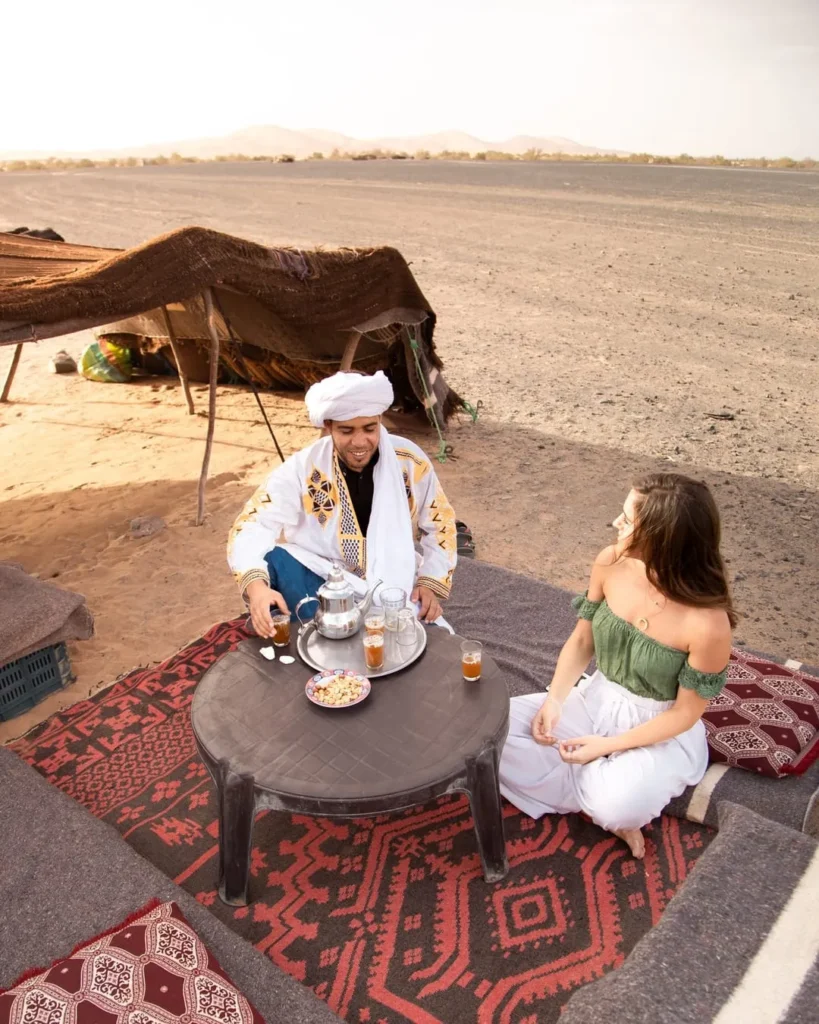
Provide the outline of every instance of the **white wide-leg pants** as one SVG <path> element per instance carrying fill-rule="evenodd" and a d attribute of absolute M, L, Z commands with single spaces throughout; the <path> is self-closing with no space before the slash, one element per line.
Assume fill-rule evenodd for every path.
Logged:
<path fill-rule="evenodd" d="M 548 813 L 584 812 L 605 830 L 640 828 L 659 815 L 671 799 L 702 780 L 707 767 L 708 755 L 705 729 L 701 720 L 686 732 L 662 743 L 625 751 L 581 765 L 567 764 L 560 758 L 558 747 L 536 744 L 531 733 L 532 720 L 546 697 L 540 693 L 513 698 L 510 703 L 510 728 L 500 761 L 500 788 L 503 795 L 520 810 L 536 819 Z M 575 685 L 564 704 L 561 717 L 553 733 L 560 741 L 587 735 L 617 736 L 655 717 L 673 704 L 634 695 L 599 672 Z"/>

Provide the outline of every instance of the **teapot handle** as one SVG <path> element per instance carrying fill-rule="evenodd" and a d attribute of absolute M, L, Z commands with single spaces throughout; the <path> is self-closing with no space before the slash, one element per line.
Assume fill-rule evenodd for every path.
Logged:
<path fill-rule="evenodd" d="M 304 621 L 299 613 L 300 608 L 306 603 L 315 602 L 319 600 L 317 596 L 305 596 L 305 598 L 301 599 L 295 607 L 294 612 L 302 628 L 306 626 L 310 620 Z"/>

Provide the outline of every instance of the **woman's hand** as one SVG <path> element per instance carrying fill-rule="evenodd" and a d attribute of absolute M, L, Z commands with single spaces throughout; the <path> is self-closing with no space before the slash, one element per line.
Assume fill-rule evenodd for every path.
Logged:
<path fill-rule="evenodd" d="M 559 745 L 559 752 L 562 759 L 566 763 L 583 765 L 602 757 L 606 757 L 613 752 L 609 738 L 595 735 L 589 735 L 561 741 Z"/>
<path fill-rule="evenodd" d="M 554 734 L 554 729 L 559 721 L 561 714 L 561 704 L 554 698 L 548 696 L 532 721 L 532 736 L 538 744 L 554 746 L 558 741 Z"/>

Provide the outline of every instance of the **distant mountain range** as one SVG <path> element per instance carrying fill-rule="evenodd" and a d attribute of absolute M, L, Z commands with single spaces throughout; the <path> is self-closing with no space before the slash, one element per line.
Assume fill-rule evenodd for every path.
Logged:
<path fill-rule="evenodd" d="M 319 130 L 297 131 L 271 125 L 261 125 L 240 130 L 223 136 L 160 142 L 154 144 L 110 150 L 47 152 L 24 151 L 0 153 L 0 159 L 44 159 L 49 156 L 100 159 L 119 157 L 151 157 L 176 153 L 184 156 L 207 158 L 237 154 L 252 156 L 279 156 L 287 153 L 301 159 L 319 152 L 327 156 L 335 149 L 349 153 L 361 153 L 379 149 L 412 154 L 425 150 L 433 154 L 448 151 L 475 153 L 492 150 L 520 155 L 531 149 L 538 149 L 545 153 L 628 155 L 622 151 L 604 150 L 559 137 L 518 136 L 499 142 L 487 141 L 459 131 L 447 131 L 426 135 L 361 140 L 331 131 Z"/>

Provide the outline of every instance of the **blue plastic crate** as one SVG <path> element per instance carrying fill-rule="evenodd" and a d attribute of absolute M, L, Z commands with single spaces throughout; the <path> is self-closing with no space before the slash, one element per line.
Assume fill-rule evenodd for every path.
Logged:
<path fill-rule="evenodd" d="M 34 706 L 48 694 L 66 686 L 75 679 L 65 645 L 61 643 L 32 653 L 0 667 L 0 721 L 11 719 Z"/>

